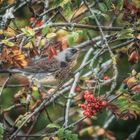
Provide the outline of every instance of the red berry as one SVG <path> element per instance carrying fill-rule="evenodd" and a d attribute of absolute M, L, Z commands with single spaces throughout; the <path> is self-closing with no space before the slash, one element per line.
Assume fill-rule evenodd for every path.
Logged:
<path fill-rule="evenodd" d="M 80 107 L 84 110 L 88 107 L 84 104 L 81 104 Z"/>
<path fill-rule="evenodd" d="M 87 95 L 85 93 L 83 97 L 84 97 L 85 100 L 87 97 Z"/>
<path fill-rule="evenodd" d="M 94 100 L 94 96 L 90 94 L 85 94 L 84 97 L 86 101 L 91 102 Z"/>
<path fill-rule="evenodd" d="M 87 102 L 92 102 L 92 98 L 90 98 L 90 94 L 86 99 Z"/>
<path fill-rule="evenodd" d="M 97 112 L 95 111 L 97 110 L 92 110 L 92 115 L 95 116 Z"/>
<path fill-rule="evenodd" d="M 102 101 L 101 104 L 102 107 L 106 107 L 107 106 L 107 102 L 106 101 Z"/>
<path fill-rule="evenodd" d="M 94 96 L 92 95 L 90 95 L 91 100 L 94 100 Z"/>
<path fill-rule="evenodd" d="M 90 95 L 87 93 L 84 94 L 84 99 L 88 99 L 86 98 Z"/>
<path fill-rule="evenodd" d="M 99 102 L 100 99 L 98 98 L 99 97 L 95 98 L 95 101 L 96 103 Z"/>
<path fill-rule="evenodd" d="M 100 112 L 101 111 L 103 107 L 107 106 L 107 102 L 105 100 L 101 100 L 103 99 L 99 96 L 95 98 L 92 94 L 92 93 L 89 92 L 91 91 L 86 91 L 86 93 L 84 95 L 85 100 L 86 100 L 85 104 L 81 104 L 80 106 L 84 111 L 84 113 L 83 113 L 86 117 L 91 118 L 89 117 L 94 116 L 98 113 L 96 112 Z"/>
<path fill-rule="evenodd" d="M 93 106 L 89 103 L 88 105 L 87 103 L 87 107 L 91 107 Z"/>
<path fill-rule="evenodd" d="M 99 109 L 99 105 L 97 103 L 96 105 L 95 103 L 94 108 Z"/>
<path fill-rule="evenodd" d="M 90 118 L 91 116 L 90 110 L 89 112 L 88 110 L 83 113 L 86 117 Z"/>
<path fill-rule="evenodd" d="M 107 76 L 107 75 L 103 77 L 103 80 L 109 80 L 110 79 L 109 76 Z"/>

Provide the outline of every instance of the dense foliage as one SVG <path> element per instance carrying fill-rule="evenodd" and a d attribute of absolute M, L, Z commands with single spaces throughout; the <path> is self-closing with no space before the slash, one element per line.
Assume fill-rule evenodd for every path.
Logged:
<path fill-rule="evenodd" d="M 140 0 L 0 0 L 0 92 L 0 139 L 7 140 L 79 140 L 86 139 L 119 140 L 125 139 L 132 140 L 139 139 L 140 127 L 140 61 Z M 65 62 L 61 63 L 62 69 L 59 70 L 59 73 L 55 71 L 49 71 L 52 67 L 56 67 L 55 60 L 57 56 L 69 48 L 75 48 L 78 52 L 78 57 L 73 60 L 71 65 Z M 54 82 L 48 82 L 52 77 L 59 78 Z M 47 63 L 42 62 L 41 65 L 39 60 L 45 60 Z M 42 77 L 45 78 L 45 82 L 41 81 Z M 32 61 L 35 65 L 30 65 Z"/>

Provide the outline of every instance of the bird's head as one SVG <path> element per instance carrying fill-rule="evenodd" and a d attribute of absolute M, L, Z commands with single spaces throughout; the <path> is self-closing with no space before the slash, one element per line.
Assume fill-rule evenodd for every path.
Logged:
<path fill-rule="evenodd" d="M 77 48 L 69 48 L 65 49 L 61 52 L 57 54 L 59 55 L 55 56 L 55 57 L 57 60 L 65 62 L 70 62 L 74 60 L 78 57 L 79 51 Z"/>

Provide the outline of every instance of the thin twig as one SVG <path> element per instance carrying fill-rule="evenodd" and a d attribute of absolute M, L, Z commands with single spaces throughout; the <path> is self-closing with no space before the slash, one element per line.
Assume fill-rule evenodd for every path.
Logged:
<path fill-rule="evenodd" d="M 140 130 L 140 124 L 139 124 L 134 132 L 129 135 L 127 139 L 128 140 L 135 140 L 137 135 L 139 134 Z"/>
<path fill-rule="evenodd" d="M 117 83 L 116 82 L 118 76 L 118 72 L 116 64 L 116 60 L 114 55 L 110 47 L 106 38 L 104 34 L 101 26 L 99 21 L 96 16 L 94 12 L 89 6 L 86 0 L 83 0 L 86 6 L 89 10 L 91 14 L 95 19 L 96 23 L 98 27 L 102 37 L 103 43 L 105 43 L 105 48 L 106 46 L 110 54 L 111 59 L 112 59 L 113 70 L 113 74 L 114 78 L 113 76 L 113 81 L 111 85 L 111 89 L 106 93 L 106 96 L 109 96 L 115 88 Z"/>
<path fill-rule="evenodd" d="M 82 69 L 81 71 L 75 74 L 75 79 L 72 85 L 72 88 L 71 89 L 68 97 L 71 98 L 74 96 L 75 96 L 75 89 L 79 79 L 82 72 Z M 66 105 L 65 114 L 65 118 L 64 127 L 67 127 L 68 125 L 69 112 L 70 108 L 71 99 L 68 99 Z M 88 60 L 90 56 L 93 51 L 93 47 L 92 49 L 91 47 L 85 56 L 83 61 L 80 67 L 84 67 L 82 66 L 85 65 L 85 64 Z"/>
<path fill-rule="evenodd" d="M 111 115 L 108 120 L 104 123 L 103 128 L 106 129 L 107 129 L 114 119 L 116 117 L 113 115 Z"/>
<path fill-rule="evenodd" d="M 6 79 L 1 88 L 0 92 L 0 96 L 1 96 L 4 89 L 11 76 L 11 75 L 10 73 L 7 79 Z"/>

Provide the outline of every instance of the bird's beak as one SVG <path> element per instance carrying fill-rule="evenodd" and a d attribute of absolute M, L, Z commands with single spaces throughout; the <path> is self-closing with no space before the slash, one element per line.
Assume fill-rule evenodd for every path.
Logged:
<path fill-rule="evenodd" d="M 75 48 L 77 49 L 77 53 L 79 54 L 80 50 L 79 48 Z"/>
<path fill-rule="evenodd" d="M 75 49 L 78 51 L 80 51 L 80 49 L 78 48 Z"/>
<path fill-rule="evenodd" d="M 80 50 L 77 48 L 75 48 L 75 53 L 78 53 Z"/>

